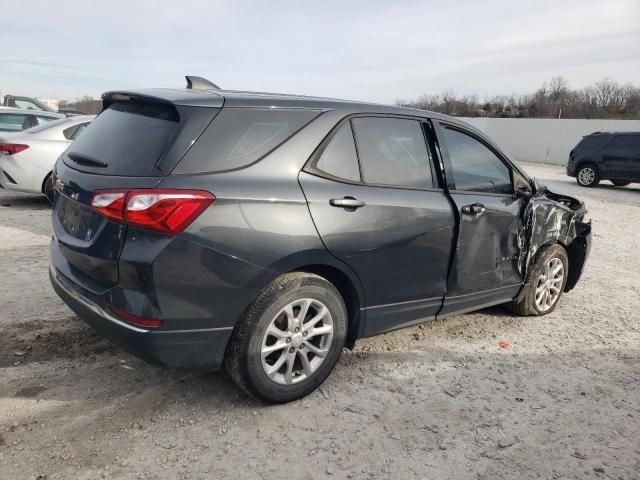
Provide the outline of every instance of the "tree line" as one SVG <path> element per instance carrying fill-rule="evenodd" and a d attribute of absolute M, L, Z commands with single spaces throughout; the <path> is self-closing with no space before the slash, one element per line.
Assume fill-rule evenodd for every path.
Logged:
<path fill-rule="evenodd" d="M 68 101 L 64 100 L 59 101 L 59 109 L 74 110 L 82 112 L 86 114 L 98 114 L 102 109 L 102 100 L 96 99 L 90 96 L 83 96 L 82 98 L 78 98 L 72 101 Z"/>
<path fill-rule="evenodd" d="M 433 95 L 423 95 L 414 100 L 397 100 L 396 105 L 428 110 L 455 116 L 476 117 L 480 116 L 510 118 L 573 118 L 640 119 L 640 88 L 630 84 L 620 84 L 615 80 L 604 78 L 592 85 L 578 89 L 571 89 L 564 77 L 557 76 L 546 82 L 536 92 L 526 94 L 498 95 L 480 100 L 477 95 L 459 95 L 451 91 Z"/>
<path fill-rule="evenodd" d="M 607 77 L 585 88 L 571 89 L 564 77 L 557 76 L 546 82 L 536 92 L 526 94 L 498 95 L 482 100 L 476 95 L 458 95 L 452 91 L 431 95 L 423 95 L 414 100 L 397 100 L 397 105 L 433 111 L 456 116 L 476 117 L 480 116 L 512 118 L 579 118 L 640 119 L 640 88 L 630 84 L 621 84 Z M 98 114 L 102 108 L 102 101 L 89 96 L 85 96 L 72 101 L 60 101 L 60 108 L 76 110 L 89 114 Z"/>

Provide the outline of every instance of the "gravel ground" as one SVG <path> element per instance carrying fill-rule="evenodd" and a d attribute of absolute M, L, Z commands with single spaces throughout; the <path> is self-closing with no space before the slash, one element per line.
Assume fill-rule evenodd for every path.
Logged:
<path fill-rule="evenodd" d="M 640 185 L 617 189 L 606 182 L 598 189 L 581 189 L 556 166 L 525 165 L 526 169 L 553 189 L 585 199 L 594 223 L 593 250 L 579 287 L 564 297 L 555 312 L 542 318 L 516 317 L 497 307 L 358 341 L 355 351 L 344 353 L 338 366 L 322 388 L 300 401 L 280 406 L 265 406 L 242 395 L 224 375 L 162 370 L 144 363 L 98 337 L 69 311 L 53 292 L 47 278 L 50 209 L 43 199 L 0 192 L 0 314 L 0 479 L 64 479 L 354 478 L 361 479 L 524 478 L 640 478 L 640 257 L 637 249 L 640 220 Z"/>

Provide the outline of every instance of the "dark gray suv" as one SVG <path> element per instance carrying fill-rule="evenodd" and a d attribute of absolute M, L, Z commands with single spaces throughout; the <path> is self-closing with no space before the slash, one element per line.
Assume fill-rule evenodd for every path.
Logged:
<path fill-rule="evenodd" d="M 551 313 L 563 293 L 577 284 L 590 249 L 590 224 L 584 221 L 585 206 L 576 199 L 551 192 L 527 176 L 494 143 L 469 125 L 445 115 L 403 108 L 308 97 L 191 88 L 182 90 L 156 89 L 105 93 L 103 111 L 56 163 L 50 279 L 58 295 L 87 323 L 132 353 L 163 366 L 215 370 L 224 365 L 234 381 L 248 393 L 267 402 L 283 402 L 302 397 L 320 385 L 335 366 L 344 347 L 352 348 L 355 339 L 504 302 L 524 316 Z"/>
<path fill-rule="evenodd" d="M 575 177 L 579 186 L 590 187 L 597 186 L 601 180 L 609 180 L 616 186 L 626 186 L 633 182 L 640 182 L 640 132 L 595 132 L 584 137 L 570 153 L 567 169 L 567 175 Z"/>

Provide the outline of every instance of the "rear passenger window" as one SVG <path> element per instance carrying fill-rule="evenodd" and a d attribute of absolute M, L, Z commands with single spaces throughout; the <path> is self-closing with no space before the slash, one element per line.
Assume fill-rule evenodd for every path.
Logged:
<path fill-rule="evenodd" d="M 29 128 L 31 125 L 29 118 L 29 116 L 22 114 L 4 114 L 0 113 L 0 131 L 10 132 L 13 131 L 20 131 L 24 129 Z"/>
<path fill-rule="evenodd" d="M 433 186 L 426 144 L 420 121 L 406 119 L 375 117 L 369 118 L 356 118 L 352 120 L 365 183 L 387 185 L 414 188 L 427 188 Z"/>
<path fill-rule="evenodd" d="M 177 174 L 210 172 L 230 170 L 246 166 L 258 160 L 270 152 L 318 115 L 318 111 L 298 109 L 269 109 L 233 108 L 229 107 L 222 110 L 173 171 Z"/>
<path fill-rule="evenodd" d="M 315 168 L 332 176 L 353 181 L 360 181 L 360 173 L 355 145 L 352 130 L 349 122 L 346 122 L 333 137 L 316 162 Z"/>
<path fill-rule="evenodd" d="M 452 166 L 454 181 L 456 190 L 481 192 L 486 193 L 512 193 L 511 177 L 509 168 L 487 147 L 483 143 L 468 135 L 459 131 L 444 127 L 444 138 Z"/>
<path fill-rule="evenodd" d="M 617 150 L 622 151 L 631 151 L 640 152 L 640 135 L 618 135 L 607 145 L 607 149 Z"/>

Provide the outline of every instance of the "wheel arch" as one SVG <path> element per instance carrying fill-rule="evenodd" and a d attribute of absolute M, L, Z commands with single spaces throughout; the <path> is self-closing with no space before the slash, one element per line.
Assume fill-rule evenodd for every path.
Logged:
<path fill-rule="evenodd" d="M 587 166 L 594 167 L 596 177 L 596 181 L 606 180 L 608 177 L 604 171 L 603 172 L 602 166 L 595 161 L 591 159 L 584 159 L 576 163 L 575 170 L 575 174 L 576 172 L 575 178 L 578 179 L 578 176 L 581 169 Z"/>
<path fill-rule="evenodd" d="M 567 255 L 568 261 L 568 269 L 567 280 L 565 285 L 564 292 L 569 292 L 575 287 L 582 273 L 588 252 L 587 239 L 583 236 L 577 236 L 568 243 L 566 243 L 558 239 L 555 240 L 551 239 L 538 247 L 531 258 L 529 266 L 529 271 L 543 252 L 551 246 L 556 245 L 562 246 Z"/>
<path fill-rule="evenodd" d="M 340 293 L 345 303 L 347 309 L 348 319 L 347 339 L 345 345 L 349 349 L 353 348 L 357 339 L 361 337 L 364 329 L 364 308 L 365 304 L 363 291 L 359 281 L 351 272 L 347 273 L 346 269 L 342 269 L 334 264 L 320 263 L 313 263 L 311 264 L 301 265 L 289 271 L 298 271 L 315 274 L 324 278 L 335 286 Z"/>

